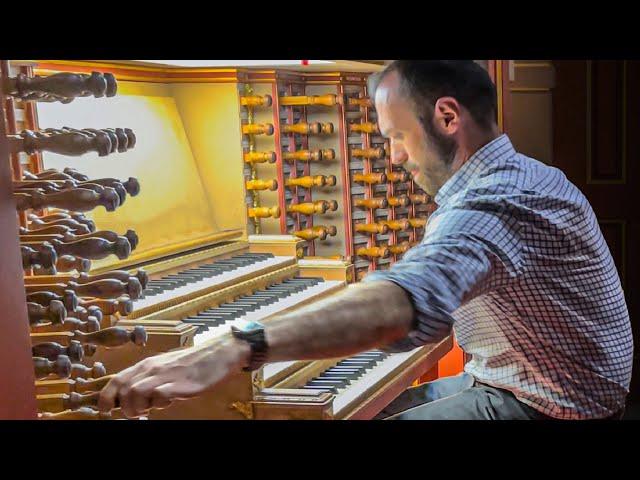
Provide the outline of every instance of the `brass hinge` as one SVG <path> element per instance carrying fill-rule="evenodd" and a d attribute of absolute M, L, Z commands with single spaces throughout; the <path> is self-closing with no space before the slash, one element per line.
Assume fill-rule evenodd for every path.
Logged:
<path fill-rule="evenodd" d="M 253 419 L 253 410 L 250 402 L 241 402 L 237 401 L 239 402 L 234 402 L 231 404 L 231 408 L 235 409 L 241 413 L 246 419 Z"/>

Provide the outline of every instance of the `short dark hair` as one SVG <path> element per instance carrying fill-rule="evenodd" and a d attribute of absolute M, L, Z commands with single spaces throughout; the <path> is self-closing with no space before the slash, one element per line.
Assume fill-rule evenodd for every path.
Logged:
<path fill-rule="evenodd" d="M 474 61 L 395 60 L 382 71 L 371 75 L 368 86 L 370 98 L 374 98 L 376 90 L 382 79 L 392 72 L 396 71 L 400 75 L 402 92 L 413 101 L 416 113 L 423 123 L 432 118 L 435 104 L 438 99 L 445 96 L 453 97 L 468 110 L 476 122 L 483 128 L 488 129 L 495 125 L 497 118 L 497 98 L 496 89 L 487 71 Z"/>

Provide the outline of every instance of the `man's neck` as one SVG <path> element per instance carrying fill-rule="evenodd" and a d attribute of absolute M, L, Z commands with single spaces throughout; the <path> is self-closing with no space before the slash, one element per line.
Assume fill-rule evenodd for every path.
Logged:
<path fill-rule="evenodd" d="M 451 167 L 451 172 L 452 176 L 456 172 L 479 150 L 486 145 L 500 136 L 501 134 L 496 124 L 489 130 L 482 129 L 475 127 L 470 129 L 461 136 L 459 142 L 459 147 Z"/>

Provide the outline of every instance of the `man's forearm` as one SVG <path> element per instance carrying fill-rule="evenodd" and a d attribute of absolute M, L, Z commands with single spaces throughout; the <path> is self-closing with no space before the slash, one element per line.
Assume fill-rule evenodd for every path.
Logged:
<path fill-rule="evenodd" d="M 381 281 L 349 286 L 345 291 L 292 312 L 281 315 L 266 322 L 266 339 L 269 346 L 268 362 L 340 357 L 388 344 L 402 338 L 408 334 L 412 326 L 414 314 L 410 298 L 403 289 L 392 282 Z"/>

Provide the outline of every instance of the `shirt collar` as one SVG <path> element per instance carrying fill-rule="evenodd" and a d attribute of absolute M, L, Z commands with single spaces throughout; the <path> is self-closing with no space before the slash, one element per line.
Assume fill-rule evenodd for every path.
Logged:
<path fill-rule="evenodd" d="M 506 134 L 502 134 L 475 152 L 462 166 L 439 190 L 434 199 L 435 203 L 442 206 L 450 197 L 463 190 L 468 186 L 473 178 L 477 176 L 490 165 L 510 157 L 516 153 L 514 148 L 510 140 Z"/>

